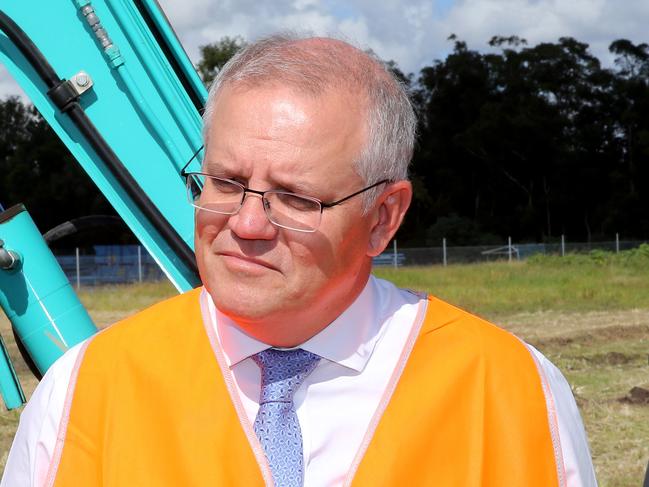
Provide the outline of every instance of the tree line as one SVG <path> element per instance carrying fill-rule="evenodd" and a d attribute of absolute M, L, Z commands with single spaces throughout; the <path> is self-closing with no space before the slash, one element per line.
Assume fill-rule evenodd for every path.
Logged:
<path fill-rule="evenodd" d="M 609 239 L 617 232 L 624 236 L 646 239 L 649 235 L 649 57 L 649 46 L 622 39 L 611 43 L 610 50 L 615 57 L 613 68 L 606 68 L 589 52 L 588 45 L 568 37 L 530 47 L 519 37 L 493 37 L 490 42 L 495 52 L 481 53 L 469 49 L 465 43 L 452 36 L 455 48 L 447 58 L 422 69 L 411 85 L 419 116 L 419 143 L 412 170 L 416 194 L 414 212 L 404 231 L 409 238 L 432 244 L 446 234 L 459 243 L 472 243 L 510 235 L 518 241 L 551 241 L 564 234 L 575 240 Z"/>
<path fill-rule="evenodd" d="M 614 65 L 605 68 L 584 43 L 570 37 L 530 46 L 523 38 L 496 36 L 490 40 L 490 52 L 474 51 L 454 35 L 450 37 L 452 53 L 413 74 L 404 74 L 393 61 L 387 64 L 409 88 L 419 119 L 417 144 L 411 171 L 414 190 L 413 206 L 397 237 L 402 245 L 438 245 L 444 236 L 450 245 L 500 243 L 510 235 L 517 241 L 553 242 L 563 234 L 574 241 L 608 239 L 617 232 L 626 238 L 649 239 L 649 45 L 622 39 L 612 42 L 609 49 L 614 58 Z M 115 213 L 35 109 L 12 96 L 0 102 L 0 205 L 24 202 L 43 232 L 69 219 L 90 214 Z M 221 66 L 246 42 L 239 38 L 227 38 L 203 47 L 197 69 L 203 80 L 208 84 Z M 132 240 L 131 236 L 108 232 L 105 238 Z"/>

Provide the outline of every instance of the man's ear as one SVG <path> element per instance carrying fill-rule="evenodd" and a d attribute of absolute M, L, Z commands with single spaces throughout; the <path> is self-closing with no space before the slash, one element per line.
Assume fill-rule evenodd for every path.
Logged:
<path fill-rule="evenodd" d="M 389 183 L 384 191 L 377 200 L 372 210 L 375 221 L 371 230 L 367 255 L 373 257 L 379 255 L 387 246 L 401 224 L 412 199 L 412 184 L 408 181 L 398 181 L 393 183 Z"/>

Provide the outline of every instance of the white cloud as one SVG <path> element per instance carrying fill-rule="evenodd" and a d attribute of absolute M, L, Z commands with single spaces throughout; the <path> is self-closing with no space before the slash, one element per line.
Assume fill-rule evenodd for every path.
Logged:
<path fill-rule="evenodd" d="M 635 42 L 647 41 L 646 24 L 649 19 L 649 3 L 645 0 L 627 0 L 623 3 L 613 0 L 459 0 L 454 6 L 443 23 L 447 31 L 456 33 L 458 37 L 468 42 L 471 48 L 486 49 L 486 43 L 492 35 L 517 35 L 528 40 L 530 46 L 542 42 L 553 42 L 564 36 L 570 36 L 589 44 L 593 53 L 609 65 L 611 58 L 607 50 L 610 43 L 619 38 L 627 38 Z"/>
<path fill-rule="evenodd" d="M 225 35 L 241 35 L 248 40 L 281 29 L 307 30 L 317 34 L 341 34 L 363 47 L 370 47 L 381 57 L 394 60 L 406 71 L 414 72 L 436 59 L 443 58 L 453 46 L 446 40 L 451 33 L 468 42 L 470 48 L 481 50 L 488 49 L 488 41 L 494 35 L 517 35 L 528 40 L 531 45 L 541 42 L 554 42 L 563 36 L 571 36 L 590 44 L 592 52 L 609 64 L 608 45 L 617 38 L 628 38 L 635 42 L 647 40 L 645 24 L 649 19 L 649 3 L 645 0 L 625 0 L 623 7 L 615 0 L 433 0 L 386 0 L 379 2 L 372 0 L 304 0 L 276 1 L 253 5 L 248 1 L 234 3 L 217 2 L 212 17 L 204 13 L 196 18 L 194 26 L 186 31 L 179 32 L 191 57 L 196 61 L 198 45 L 214 41 Z M 170 8 L 169 17 L 174 23 L 173 9 L 178 0 L 160 0 L 164 9 Z M 186 0 L 200 4 L 205 0 Z"/>
<path fill-rule="evenodd" d="M 309 7 L 313 7 L 318 5 L 318 0 L 295 0 L 293 4 L 294 7 L 298 10 L 303 10 Z"/>
<path fill-rule="evenodd" d="M 0 99 L 3 99 L 8 96 L 19 96 L 26 99 L 27 98 L 23 91 L 18 84 L 3 65 L 0 63 Z"/>
<path fill-rule="evenodd" d="M 453 46 L 447 39 L 452 32 L 468 43 L 470 49 L 488 50 L 487 42 L 494 35 L 517 35 L 527 39 L 531 45 L 541 42 L 556 42 L 560 36 L 570 36 L 590 44 L 592 52 L 609 64 L 613 61 L 607 46 L 615 39 L 626 38 L 636 42 L 649 42 L 646 25 L 649 20 L 649 0 L 503 0 L 339 0 L 276 0 L 261 2 L 253 0 L 160 0 L 161 5 L 193 61 L 198 62 L 199 46 L 218 40 L 224 36 L 240 36 L 248 40 L 280 30 L 290 29 L 322 35 L 342 35 L 364 48 L 370 47 L 382 58 L 395 60 L 405 72 L 417 72 L 421 67 L 445 56 Z M 0 73 L 0 95 L 17 91 L 14 83 L 7 81 L 7 75 Z"/>

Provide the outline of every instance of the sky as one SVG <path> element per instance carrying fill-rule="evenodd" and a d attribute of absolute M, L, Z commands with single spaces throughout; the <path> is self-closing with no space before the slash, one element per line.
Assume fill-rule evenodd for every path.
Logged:
<path fill-rule="evenodd" d="M 342 37 L 363 48 L 370 48 L 385 60 L 394 60 L 405 73 L 417 73 L 421 67 L 429 65 L 436 59 L 443 59 L 453 48 L 448 38 L 452 33 L 467 42 L 470 49 L 484 51 L 488 49 L 488 41 L 494 35 L 515 35 L 526 39 L 531 46 L 543 41 L 556 42 L 561 36 L 571 36 L 591 46 L 591 52 L 600 58 L 606 66 L 613 62 L 608 50 L 609 43 L 623 37 L 634 42 L 649 42 L 649 0 L 316 0 L 158 0 L 191 59 L 196 63 L 199 57 L 199 46 L 214 42 L 225 36 L 239 36 L 247 40 L 284 30 Z M 20 94 L 19 87 L 2 67 L 0 73 L 0 98 L 10 94 Z"/>

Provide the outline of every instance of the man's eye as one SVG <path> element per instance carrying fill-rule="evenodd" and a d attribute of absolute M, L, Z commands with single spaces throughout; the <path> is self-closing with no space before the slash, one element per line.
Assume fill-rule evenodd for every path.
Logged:
<path fill-rule="evenodd" d="M 318 209 L 319 205 L 315 202 L 309 199 L 304 198 L 296 195 L 284 193 L 275 193 L 276 196 L 281 204 L 290 209 L 300 211 L 313 211 Z"/>
<path fill-rule="evenodd" d="M 222 179 L 210 178 L 212 190 L 217 191 L 223 193 L 234 193 L 241 192 L 241 188 L 236 184 L 234 182 Z"/>

